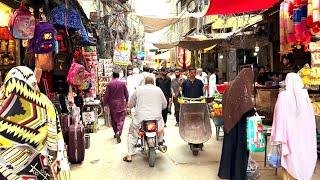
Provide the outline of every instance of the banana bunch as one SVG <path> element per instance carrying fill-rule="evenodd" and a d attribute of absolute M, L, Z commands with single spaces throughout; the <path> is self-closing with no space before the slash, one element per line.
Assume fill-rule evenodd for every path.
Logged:
<path fill-rule="evenodd" d="M 315 115 L 320 116 L 320 102 L 313 102 L 312 104 L 313 106 Z"/>
<path fill-rule="evenodd" d="M 178 98 L 178 102 L 179 104 L 190 103 L 206 103 L 206 100 L 204 99 L 200 100 L 202 101 L 190 100 L 186 100 L 182 98 Z"/>

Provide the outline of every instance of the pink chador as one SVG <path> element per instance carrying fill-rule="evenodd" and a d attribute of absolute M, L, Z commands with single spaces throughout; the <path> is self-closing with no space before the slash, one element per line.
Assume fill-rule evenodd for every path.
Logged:
<path fill-rule="evenodd" d="M 281 164 L 283 168 L 285 168 L 288 173 L 296 179 L 301 180 L 311 180 L 315 169 L 317 158 L 316 126 L 315 121 L 315 117 L 311 102 L 308 93 L 304 88 L 302 81 L 299 75 L 295 73 L 289 73 L 286 78 L 285 82 L 286 86 L 285 90 L 279 93 L 274 113 L 274 119 L 271 137 L 271 143 L 276 144 L 282 144 L 282 155 Z"/>

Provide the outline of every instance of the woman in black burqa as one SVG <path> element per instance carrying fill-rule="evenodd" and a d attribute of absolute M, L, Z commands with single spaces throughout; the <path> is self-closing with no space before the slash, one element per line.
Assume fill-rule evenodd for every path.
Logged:
<path fill-rule="evenodd" d="M 224 134 L 223 146 L 218 176 L 222 179 L 239 180 L 246 180 L 246 172 L 248 163 L 249 153 L 246 147 L 247 146 L 246 137 L 246 118 L 255 114 L 254 107 L 252 100 L 252 95 L 254 79 L 254 75 L 252 70 L 248 68 L 244 68 L 238 75 L 233 82 L 230 83 L 226 91 L 223 96 L 223 106 L 224 128 Z"/>

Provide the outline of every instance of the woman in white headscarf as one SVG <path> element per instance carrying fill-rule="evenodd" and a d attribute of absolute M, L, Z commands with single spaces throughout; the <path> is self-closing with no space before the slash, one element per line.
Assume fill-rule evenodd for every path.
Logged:
<path fill-rule="evenodd" d="M 316 126 L 314 113 L 310 99 L 307 90 L 306 90 L 299 75 L 295 73 L 288 73 L 285 82 L 286 85 L 285 90 L 279 93 L 274 113 L 274 121 L 272 129 L 271 140 L 271 144 L 281 144 L 282 149 L 281 166 L 285 169 L 284 178 L 285 179 L 311 180 L 316 165 L 317 157 Z"/>

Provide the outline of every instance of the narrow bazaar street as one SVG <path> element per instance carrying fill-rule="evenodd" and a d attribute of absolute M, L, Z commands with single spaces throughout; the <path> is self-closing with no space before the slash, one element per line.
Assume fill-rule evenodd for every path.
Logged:
<path fill-rule="evenodd" d="M 165 136 L 166 143 L 168 147 L 168 151 L 164 154 L 158 151 L 157 154 L 156 164 L 154 168 L 149 168 L 146 156 L 139 152 L 133 159 L 133 163 L 127 163 L 122 160 L 126 153 L 127 147 L 127 136 L 129 125 L 131 119 L 127 117 L 121 144 L 117 144 L 113 136 L 112 128 L 107 128 L 103 127 L 96 133 L 90 134 L 91 142 L 91 147 L 86 150 L 85 161 L 81 164 L 71 166 L 71 178 L 77 180 L 116 180 L 120 179 L 127 180 L 156 180 L 160 179 L 171 180 L 200 180 L 219 179 L 217 175 L 219 167 L 219 163 L 222 147 L 222 138 L 217 141 L 215 137 L 215 129 L 212 123 L 213 134 L 211 139 L 205 145 L 204 151 L 200 152 L 198 156 L 194 157 L 187 144 L 180 137 L 178 127 L 174 126 L 175 122 L 173 116 L 170 116 Z M 251 157 L 259 163 L 261 176 L 260 180 L 281 180 L 281 171 L 279 171 L 277 177 L 275 169 L 264 167 L 264 153 L 256 153 Z M 317 168 L 313 180 L 320 179 L 320 164 L 318 160 Z"/>

